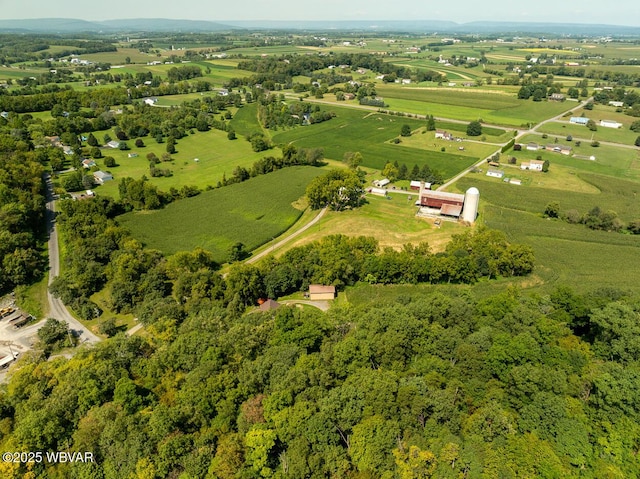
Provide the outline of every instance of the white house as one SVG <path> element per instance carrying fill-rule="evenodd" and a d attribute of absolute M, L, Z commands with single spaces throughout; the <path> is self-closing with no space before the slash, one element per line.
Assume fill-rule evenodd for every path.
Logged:
<path fill-rule="evenodd" d="M 119 148 L 120 144 L 121 143 L 115 140 L 111 140 L 105 145 L 111 148 L 115 149 Z"/>
<path fill-rule="evenodd" d="M 615 107 L 622 107 L 624 106 L 624 102 L 622 101 L 609 101 L 609 103 L 608 104 Z"/>
<path fill-rule="evenodd" d="M 97 171 L 93 173 L 94 180 L 96 183 L 101 184 L 106 183 L 104 182 L 109 181 L 113 180 L 113 176 L 109 173 L 101 171 Z"/>
<path fill-rule="evenodd" d="M 487 171 L 486 176 L 497 178 L 503 178 L 504 174 L 504 171 L 493 168 L 491 168 Z"/>
<path fill-rule="evenodd" d="M 544 161 L 538 160 L 531 160 L 528 162 L 522 162 L 521 165 L 521 169 L 523 170 L 538 171 L 542 171 L 544 163 Z"/>
<path fill-rule="evenodd" d="M 621 128 L 623 125 L 620 123 L 615 121 L 609 120 L 601 120 L 600 122 L 600 126 L 610 128 Z"/>
<path fill-rule="evenodd" d="M 435 138 L 438 139 L 453 140 L 453 135 L 444 130 L 437 129 L 435 133 Z"/>
<path fill-rule="evenodd" d="M 154 106 L 157 102 L 157 98 L 145 98 L 144 101 L 144 103 L 150 106 Z"/>

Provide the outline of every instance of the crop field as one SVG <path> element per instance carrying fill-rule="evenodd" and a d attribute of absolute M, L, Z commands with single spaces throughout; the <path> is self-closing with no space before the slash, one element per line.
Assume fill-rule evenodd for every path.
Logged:
<path fill-rule="evenodd" d="M 635 198 L 640 191 L 640 184 L 635 182 L 586 173 L 581 173 L 577 176 L 583 181 L 593 186 L 596 190 L 587 187 L 584 191 L 571 191 L 545 187 L 544 184 L 533 187 L 510 185 L 484 176 L 470 175 L 458 181 L 455 186 L 463 191 L 472 186 L 476 186 L 481 191 L 481 199 L 489 203 L 511 209 L 537 214 L 542 214 L 546 205 L 550 202 L 555 201 L 559 202 L 562 211 L 575 209 L 581 213 L 585 213 L 593 207 L 598 206 L 605 210 L 613 210 L 625 221 L 640 219 L 640 202 Z M 539 181 L 544 182 L 544 174 L 536 173 L 542 177 Z M 533 179 L 532 185 L 538 183 Z M 550 168 L 549 175 L 553 173 Z"/>
<path fill-rule="evenodd" d="M 337 115 L 334 119 L 319 124 L 297 128 L 275 134 L 272 140 L 277 144 L 293 143 L 300 147 L 322 147 L 326 158 L 341 160 L 347 151 L 359 151 L 363 156 L 363 166 L 382 170 L 387 161 L 396 161 L 400 164 L 406 164 L 409 169 L 414 165 L 422 166 L 427 163 L 430 168 L 438 170 L 447 178 L 452 177 L 478 160 L 477 158 L 435 151 L 428 152 L 415 148 L 403 148 L 402 143 L 396 146 L 388 142 L 398 136 L 403 124 L 408 124 L 414 130 L 424 125 L 424 120 L 400 117 L 355 109 L 330 107 Z"/>
<path fill-rule="evenodd" d="M 479 188 L 481 196 L 481 221 L 489 227 L 505 231 L 512 240 L 524 242 L 533 246 L 536 257 L 536 269 L 533 273 L 544 280 L 543 289 L 561 284 L 567 284 L 582 292 L 602 287 L 616 287 L 625 290 L 631 285 L 637 285 L 640 278 L 640 270 L 636 267 L 638 254 L 640 254 L 640 237 L 611 232 L 593 231 L 582 225 L 572 225 L 560 220 L 545 219 L 541 216 L 545 206 L 549 201 L 559 201 L 562 212 L 573 208 L 583 214 L 597 204 L 604 210 L 615 210 L 624 221 L 640 218 L 640 206 L 636 199 L 636 194 L 640 189 L 640 184 L 628 181 L 582 173 L 581 178 L 597 187 L 601 193 L 583 193 L 540 188 L 519 187 L 488 181 L 483 178 L 471 177 L 464 178 L 456 184 L 460 190 L 474 185 Z"/>
<path fill-rule="evenodd" d="M 492 123 L 511 126 L 519 126 L 529 123 L 536 123 L 565 111 L 570 108 L 562 103 L 552 102 L 536 102 L 520 100 L 513 96 L 493 91 L 485 93 L 479 91 L 454 89 L 447 90 L 439 89 L 404 88 L 381 86 L 376 90 L 385 100 L 391 110 L 395 110 L 423 114 L 427 113 L 440 117 L 469 121 L 480 119 Z"/>
<path fill-rule="evenodd" d="M 192 185 L 204 188 L 210 185 L 215 186 L 225 173 L 229 177 L 236 166 L 248 167 L 264 156 L 279 155 L 279 150 L 255 153 L 251 148 L 250 144 L 241 138 L 232 141 L 228 140 L 226 132 L 211 130 L 207 132 L 198 132 L 181 139 L 176 143 L 177 153 L 172 155 L 173 161 L 156 165 L 158 168 L 171 170 L 174 176 L 150 178 L 150 181 L 157 185 L 160 190 L 167 191 L 171 187 L 179 188 L 186 185 Z M 142 148 L 135 148 L 132 141 L 127 142 L 132 150 L 103 149 L 103 156 L 113 156 L 119 166 L 107 169 L 114 175 L 115 181 L 108 182 L 96 189 L 100 194 L 117 197 L 119 178 L 130 177 L 138 179 L 144 175 L 149 177 L 149 162 L 145 156 L 153 151 L 159 158 L 166 150 L 166 145 L 156 143 L 154 139 L 147 137 L 142 139 L 146 146 Z M 103 159 L 97 159 L 97 165 L 104 169 Z M 139 157 L 129 158 L 128 153 L 137 153 Z M 111 137 L 116 136 L 110 131 Z"/>
<path fill-rule="evenodd" d="M 453 234 L 458 234 L 465 231 L 465 227 L 451 222 L 443 222 L 440 228 L 434 226 L 433 221 L 415 216 L 416 210 L 415 203 L 417 196 L 415 192 L 404 192 L 402 193 L 389 193 L 390 199 L 372 195 L 366 195 L 367 203 L 356 210 L 337 212 L 328 211 L 323 218 L 280 252 L 281 253 L 293 247 L 303 245 L 331 234 L 343 234 L 349 236 L 371 236 L 378 240 L 381 248 L 388 247 L 399 249 L 405 244 L 409 243 L 416 244 L 423 242 L 428 242 L 434 252 L 442 250 Z"/>
<path fill-rule="evenodd" d="M 230 124 L 234 130 L 238 135 L 247 136 L 255 132 L 260 132 L 264 131 L 257 119 L 257 103 L 249 103 L 251 104 L 246 104 L 241 108 L 238 109 L 230 122 Z"/>
<path fill-rule="evenodd" d="M 165 254 L 172 254 L 178 251 L 189 250 L 199 247 L 212 252 L 216 261 L 223 262 L 227 260 L 230 247 L 237 242 L 242 242 L 248 250 L 252 250 L 279 235 L 294 224 L 303 212 L 291 205 L 304 194 L 307 184 L 315 177 L 323 173 L 321 169 L 310 167 L 291 167 L 222 188 L 204 192 L 197 196 L 172 203 L 162 210 L 128 213 L 119 217 L 119 222 L 131 231 L 132 235 L 149 247 L 160 250 Z"/>

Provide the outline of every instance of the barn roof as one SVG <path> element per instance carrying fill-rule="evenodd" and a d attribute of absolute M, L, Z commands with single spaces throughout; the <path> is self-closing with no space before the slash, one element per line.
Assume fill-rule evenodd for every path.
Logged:
<path fill-rule="evenodd" d="M 458 217 L 460 216 L 462 210 L 462 206 L 458 205 L 444 204 L 441 208 L 441 214 L 449 216 L 453 216 Z"/>
<path fill-rule="evenodd" d="M 309 286 L 309 293 L 315 294 L 320 293 L 335 293 L 335 286 L 331 285 L 323 285 L 313 284 Z"/>

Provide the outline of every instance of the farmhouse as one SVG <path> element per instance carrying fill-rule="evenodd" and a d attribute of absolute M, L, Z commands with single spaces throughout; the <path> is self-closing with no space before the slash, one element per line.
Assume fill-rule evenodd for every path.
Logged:
<path fill-rule="evenodd" d="M 150 106 L 154 106 L 157 102 L 158 101 L 157 98 L 146 98 L 142 101 L 144 101 L 144 103 Z"/>
<path fill-rule="evenodd" d="M 331 300 L 335 298 L 336 294 L 335 286 L 329 285 L 323 285 L 313 284 L 309 286 L 309 299 L 313 301 L 318 300 Z"/>
<path fill-rule="evenodd" d="M 585 117 L 571 117 L 570 119 L 570 123 L 581 125 L 585 125 L 588 123 L 589 119 Z"/>
<path fill-rule="evenodd" d="M 560 93 L 553 93 L 549 98 L 549 100 L 554 101 L 565 101 L 565 95 Z"/>
<path fill-rule="evenodd" d="M 96 183 L 101 184 L 106 183 L 104 182 L 109 181 L 113 180 L 113 176 L 109 173 L 101 171 L 96 171 L 93 176 Z"/>
<path fill-rule="evenodd" d="M 390 180 L 386 178 L 383 179 L 374 181 L 373 184 L 377 187 L 381 188 L 384 187 L 390 183 Z"/>
<path fill-rule="evenodd" d="M 90 168 L 96 166 L 96 162 L 92 159 L 84 159 L 82 162 L 83 168 L 89 169 Z"/>
<path fill-rule="evenodd" d="M 572 147 L 566 145 L 556 144 L 548 144 L 545 146 L 545 150 L 550 151 L 557 152 L 566 155 L 570 155 L 572 151 Z"/>
<path fill-rule="evenodd" d="M 108 147 L 115 149 L 119 148 L 120 144 L 121 143 L 115 140 L 111 140 L 105 145 Z"/>
<path fill-rule="evenodd" d="M 609 101 L 608 104 L 615 107 L 622 107 L 624 106 L 624 102 L 622 101 Z"/>
<path fill-rule="evenodd" d="M 523 170 L 538 171 L 542 171 L 544 163 L 544 161 L 538 160 L 531 160 L 528 162 L 522 162 L 521 165 L 521 169 Z"/>
<path fill-rule="evenodd" d="M 503 178 L 504 174 L 504 172 L 503 170 L 499 170 L 494 168 L 491 168 L 487 171 L 486 176 L 497 178 Z"/>
<path fill-rule="evenodd" d="M 620 123 L 615 121 L 609 120 L 601 120 L 600 122 L 600 126 L 610 128 L 621 128 L 623 125 Z"/>
<path fill-rule="evenodd" d="M 453 135 L 444 130 L 437 129 L 435 133 L 435 138 L 438 139 L 453 140 Z"/>

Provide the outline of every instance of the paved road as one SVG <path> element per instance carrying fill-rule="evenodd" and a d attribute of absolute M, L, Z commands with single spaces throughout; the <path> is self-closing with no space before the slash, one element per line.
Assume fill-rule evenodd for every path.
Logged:
<path fill-rule="evenodd" d="M 271 246 L 260 253 L 252 256 L 244 262 L 250 264 L 256 262 L 269 254 L 272 254 L 274 250 L 278 249 L 288 242 L 302 233 L 318 222 L 322 218 L 326 212 L 327 208 L 325 207 L 308 223 L 300 229 L 294 232 Z"/>
<path fill-rule="evenodd" d="M 48 249 L 49 255 L 49 285 L 59 274 L 60 266 L 57 231 L 55 216 L 55 200 L 56 200 L 50 175 L 46 174 L 45 179 L 47 198 L 46 215 L 47 227 L 49 235 Z M 71 315 L 61 300 L 55 297 L 48 291 L 47 293 L 49 305 L 48 316 L 68 323 L 70 328 L 79 338 L 81 342 L 87 342 L 93 344 L 102 340 Z"/>

